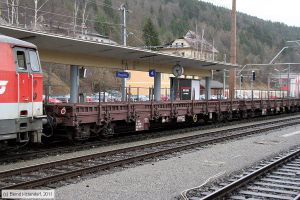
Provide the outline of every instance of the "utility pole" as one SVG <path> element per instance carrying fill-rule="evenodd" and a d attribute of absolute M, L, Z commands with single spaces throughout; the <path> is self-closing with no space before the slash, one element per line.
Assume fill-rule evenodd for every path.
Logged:
<path fill-rule="evenodd" d="M 122 28 L 123 44 L 125 46 L 127 46 L 127 13 L 130 11 L 126 8 L 125 4 L 122 4 L 119 10 L 122 12 L 123 25 Z M 122 92 L 121 90 L 122 96 L 122 101 L 126 101 L 126 95 L 127 97 L 126 90 L 126 79 L 124 78 L 122 78 L 122 84 L 121 88 Z M 126 70 L 127 69 L 123 70 L 126 71 Z"/>
<path fill-rule="evenodd" d="M 122 33 L 123 45 L 126 46 L 127 46 L 127 14 L 129 11 L 128 9 L 127 11 L 125 4 L 122 4 L 119 10 L 122 12 L 122 22 L 123 20 Z"/>
<path fill-rule="evenodd" d="M 267 97 L 269 102 L 270 98 L 270 75 L 268 72 L 268 83 L 266 84 L 268 84 L 267 88 L 268 86 L 267 90 L 268 89 L 267 93 L 268 91 Z"/>
<path fill-rule="evenodd" d="M 203 47 L 204 33 L 204 29 L 202 29 L 201 43 L 201 51 L 200 56 L 201 54 L 201 59 L 205 59 L 203 57 Z"/>
<path fill-rule="evenodd" d="M 196 59 L 199 59 L 199 44 L 198 31 L 198 26 L 196 22 L 196 46 L 197 44 L 196 51 L 197 51 L 196 54 L 197 52 Z"/>
<path fill-rule="evenodd" d="M 214 62 L 215 58 L 214 45 L 214 40 L 213 38 L 212 47 L 212 59 Z"/>
<path fill-rule="evenodd" d="M 34 30 L 36 30 L 37 26 L 37 19 L 38 7 L 37 9 L 38 5 L 38 0 L 34 0 L 35 6 L 34 12 L 35 10 L 34 15 Z"/>
<path fill-rule="evenodd" d="M 225 99 L 226 93 L 226 69 L 223 69 L 223 95 Z M 226 54 L 224 54 L 224 63 L 226 63 Z"/>
<path fill-rule="evenodd" d="M 237 35 L 236 14 L 236 0 L 232 0 L 232 4 L 231 23 L 231 48 L 230 61 L 232 64 L 236 64 L 237 62 L 237 46 L 236 48 L 237 42 Z M 236 84 L 236 69 L 231 69 L 229 73 L 229 88 L 230 98 L 233 99 L 234 99 Z"/>
<path fill-rule="evenodd" d="M 223 95 L 225 99 L 226 93 L 226 72 L 227 71 L 223 70 Z"/>
<path fill-rule="evenodd" d="M 291 97 L 291 86 L 290 73 L 291 67 L 289 64 L 288 71 L 288 95 L 287 93 L 288 99 Z"/>

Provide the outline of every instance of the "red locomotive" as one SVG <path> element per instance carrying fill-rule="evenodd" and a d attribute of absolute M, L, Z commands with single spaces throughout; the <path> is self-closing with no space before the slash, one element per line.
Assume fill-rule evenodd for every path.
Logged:
<path fill-rule="evenodd" d="M 43 106 L 42 98 L 43 87 L 43 76 L 36 46 L 30 43 L 6 36 L 0 35 L 0 137 L 1 147 L 5 143 L 26 143 L 30 141 L 38 142 L 41 138 L 42 130 Z"/>

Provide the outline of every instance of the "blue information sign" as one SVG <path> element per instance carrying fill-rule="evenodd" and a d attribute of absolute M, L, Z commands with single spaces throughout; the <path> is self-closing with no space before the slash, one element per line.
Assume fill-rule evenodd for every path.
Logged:
<path fill-rule="evenodd" d="M 149 70 L 149 76 L 151 77 L 155 77 L 156 75 L 156 70 L 152 69 L 153 70 Z"/>
<path fill-rule="evenodd" d="M 130 77 L 130 73 L 129 72 L 117 71 L 116 73 L 116 77 L 121 78 L 129 78 Z"/>

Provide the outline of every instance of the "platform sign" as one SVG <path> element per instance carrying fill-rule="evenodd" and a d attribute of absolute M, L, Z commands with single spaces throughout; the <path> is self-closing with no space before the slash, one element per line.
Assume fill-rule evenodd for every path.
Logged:
<path fill-rule="evenodd" d="M 117 71 L 116 73 L 116 77 L 121 78 L 130 78 L 130 73 L 128 72 L 121 71 Z"/>
<path fill-rule="evenodd" d="M 153 70 L 149 70 L 149 76 L 151 77 L 155 77 L 156 75 L 156 70 L 152 69 Z"/>

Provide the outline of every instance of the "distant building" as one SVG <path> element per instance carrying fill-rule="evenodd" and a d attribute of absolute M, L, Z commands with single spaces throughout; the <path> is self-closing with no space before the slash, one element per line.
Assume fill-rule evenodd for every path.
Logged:
<path fill-rule="evenodd" d="M 192 58 L 196 59 L 213 60 L 214 60 L 219 52 L 213 45 L 206 40 L 192 31 L 188 31 L 186 35 L 183 37 L 175 40 L 165 47 L 161 48 L 160 51 L 162 52 L 180 56 Z"/>
<path fill-rule="evenodd" d="M 204 39 L 202 41 L 201 36 L 197 36 L 194 31 L 188 31 L 188 33 L 183 37 L 175 40 L 168 45 L 160 49 L 159 51 L 165 53 L 196 59 L 214 60 L 219 52 L 214 46 Z M 147 95 L 150 90 L 145 88 L 152 88 L 154 85 L 153 78 L 149 77 L 148 72 L 135 71 L 131 71 L 131 78 L 128 82 L 127 85 L 133 88 L 140 87 L 139 92 L 140 94 Z M 162 74 L 162 88 L 164 88 L 161 92 L 163 97 L 165 96 L 166 88 L 170 88 L 170 77 L 175 77 L 170 74 Z M 222 90 L 223 86 L 218 85 L 218 87 L 214 88 L 212 94 L 220 94 L 220 90 Z M 194 79 L 198 79 L 198 77 L 193 77 L 189 76 L 185 78 Z M 201 47 L 202 49 L 202 55 L 201 52 Z"/>
<path fill-rule="evenodd" d="M 117 45 L 117 42 L 114 41 L 109 38 L 109 37 L 101 35 L 97 33 L 94 33 L 88 32 L 83 34 L 79 33 L 78 34 L 77 32 L 75 37 L 82 39 L 87 40 L 98 42 L 110 44 Z"/>
<path fill-rule="evenodd" d="M 281 94 L 279 95 L 284 97 L 288 96 L 288 91 L 290 91 L 290 97 L 299 97 L 300 95 L 300 78 L 299 74 L 294 73 L 290 73 L 290 75 L 286 74 L 288 73 L 285 73 L 281 74 L 272 74 L 272 76 L 270 78 L 270 86 L 271 90 L 275 90 L 280 92 Z"/>
<path fill-rule="evenodd" d="M 220 82 L 215 80 L 211 80 L 211 95 L 220 96 L 218 95 L 223 95 L 224 86 L 223 83 Z M 200 94 L 205 94 L 206 86 L 205 80 L 200 80 Z"/>
<path fill-rule="evenodd" d="M 111 44 L 116 45 L 117 43 L 109 38 L 108 36 L 104 36 L 100 34 L 97 33 L 97 32 L 85 29 L 81 30 L 76 30 L 74 34 L 74 32 L 70 27 L 66 27 L 58 25 L 48 24 L 43 24 L 43 25 L 39 27 L 39 29 L 44 31 L 53 33 L 65 35 L 70 36 L 81 39 L 91 41 L 102 43 Z"/>

